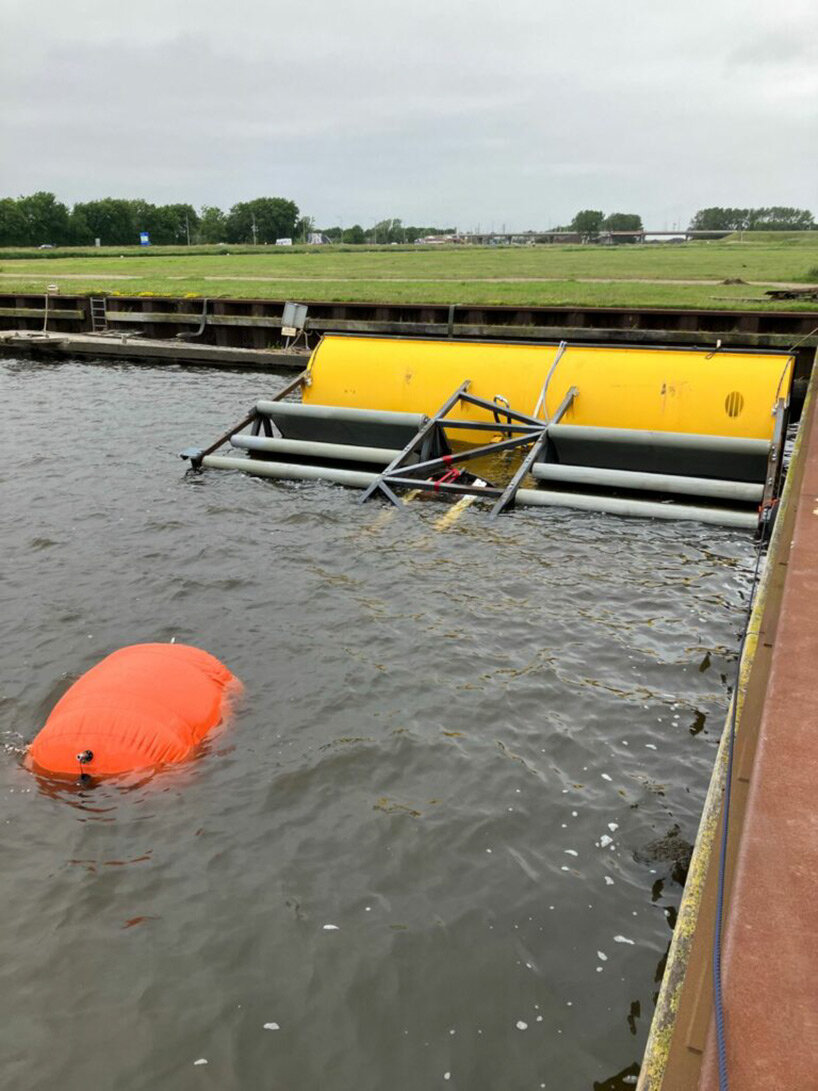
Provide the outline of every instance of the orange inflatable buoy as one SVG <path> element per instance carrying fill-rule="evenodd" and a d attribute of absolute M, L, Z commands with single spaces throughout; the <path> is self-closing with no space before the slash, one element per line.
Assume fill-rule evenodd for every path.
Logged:
<path fill-rule="evenodd" d="M 223 719 L 227 698 L 241 689 L 241 684 L 213 655 L 194 647 L 178 644 L 140 644 L 115 651 L 79 678 L 60 699 L 29 748 L 28 765 L 51 774 L 117 774 L 185 760 L 209 731 Z"/>

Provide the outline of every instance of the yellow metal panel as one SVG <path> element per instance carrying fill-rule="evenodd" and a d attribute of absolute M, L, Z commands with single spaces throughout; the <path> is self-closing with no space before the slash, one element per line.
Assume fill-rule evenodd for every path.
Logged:
<path fill-rule="evenodd" d="M 718 352 L 711 356 L 704 350 L 569 346 L 557 365 L 548 388 L 545 407 L 553 415 L 571 385 L 580 391 L 563 421 L 574 424 L 771 439 L 775 398 L 788 396 L 793 359 L 780 354 Z M 557 350 L 556 346 L 357 337 L 326 335 L 310 360 L 311 383 L 302 394 L 306 403 L 434 413 L 461 382 L 471 380 L 470 393 L 489 400 L 501 395 L 515 409 L 532 415 Z M 452 415 L 473 420 L 492 419 L 489 412 L 465 404 Z"/>

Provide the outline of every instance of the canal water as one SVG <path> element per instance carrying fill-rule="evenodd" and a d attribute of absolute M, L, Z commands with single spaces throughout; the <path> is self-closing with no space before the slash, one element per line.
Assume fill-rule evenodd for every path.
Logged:
<path fill-rule="evenodd" d="M 213 438 L 286 377 L 169 368 L 7 361 L 0 363 L 3 406 L 1 720 L 0 1061 L 5 1089 L 279 1089 L 283 1091 L 489 1091 L 625 1089 L 634 1084 L 681 890 L 655 841 L 674 833 L 693 841 L 723 718 L 749 584 L 753 544 L 746 534 L 688 523 L 657 523 L 562 511 L 519 511 L 494 523 L 475 505 L 443 530 L 439 502 L 417 502 L 404 515 L 323 484 L 279 484 L 218 472 L 186 477 L 178 450 Z M 21 751 L 69 683 L 109 652 L 128 643 L 174 639 L 214 652 L 243 680 L 247 694 L 233 721 L 186 768 L 72 792 L 39 782 L 21 766 Z"/>

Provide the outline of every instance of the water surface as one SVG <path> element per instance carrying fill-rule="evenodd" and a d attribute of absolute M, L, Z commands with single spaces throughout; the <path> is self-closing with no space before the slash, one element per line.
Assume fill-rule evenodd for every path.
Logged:
<path fill-rule="evenodd" d="M 752 560 L 749 535 L 688 523 L 656 523 L 546 509 L 516 512 L 494 523 L 475 505 L 443 532 L 439 502 L 419 502 L 402 515 L 340 488 L 318 484 L 281 484 L 215 472 L 187 477 L 176 451 L 209 440 L 285 381 L 283 376 L 80 363 L 42 364 L 6 360 L 0 366 L 5 421 L 2 462 L 1 806 L 0 1055 L 6 1088 L 239 1089 L 390 1091 L 627 1088 L 641 1056 L 680 892 L 667 863 L 638 863 L 633 854 L 674 827 L 693 840 L 726 703 Z M 106 654 L 124 644 L 175 638 L 215 653 L 244 681 L 247 696 L 237 716 L 194 763 L 148 780 L 69 792 L 40 784 L 21 767 L 20 754 L 66 686 Z"/>

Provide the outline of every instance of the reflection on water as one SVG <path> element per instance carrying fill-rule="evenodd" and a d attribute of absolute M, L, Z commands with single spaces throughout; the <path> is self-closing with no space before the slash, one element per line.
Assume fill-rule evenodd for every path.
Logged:
<path fill-rule="evenodd" d="M 5 362 L 0 371 L 9 420 L 0 472 L 4 516 L 0 799 L 2 803 L 2 1065 L 9 1088 L 250 1088 L 411 1091 L 440 1085 L 468 1090 L 632 1087 L 680 893 L 675 855 L 644 855 L 676 826 L 679 840 L 692 842 L 723 715 L 749 578 L 752 542 L 733 531 L 553 511 L 517 512 L 492 524 L 478 503 L 452 517 L 436 502 L 415 503 L 403 515 L 326 485 L 272 483 L 229 474 L 186 476 L 176 451 L 215 435 L 278 382 L 270 377 L 154 368 Z M 185 768 L 88 787 L 37 780 L 22 767 L 21 750 L 74 677 L 123 643 L 175 638 L 212 651 L 243 679 L 247 695 L 233 722 Z"/>

